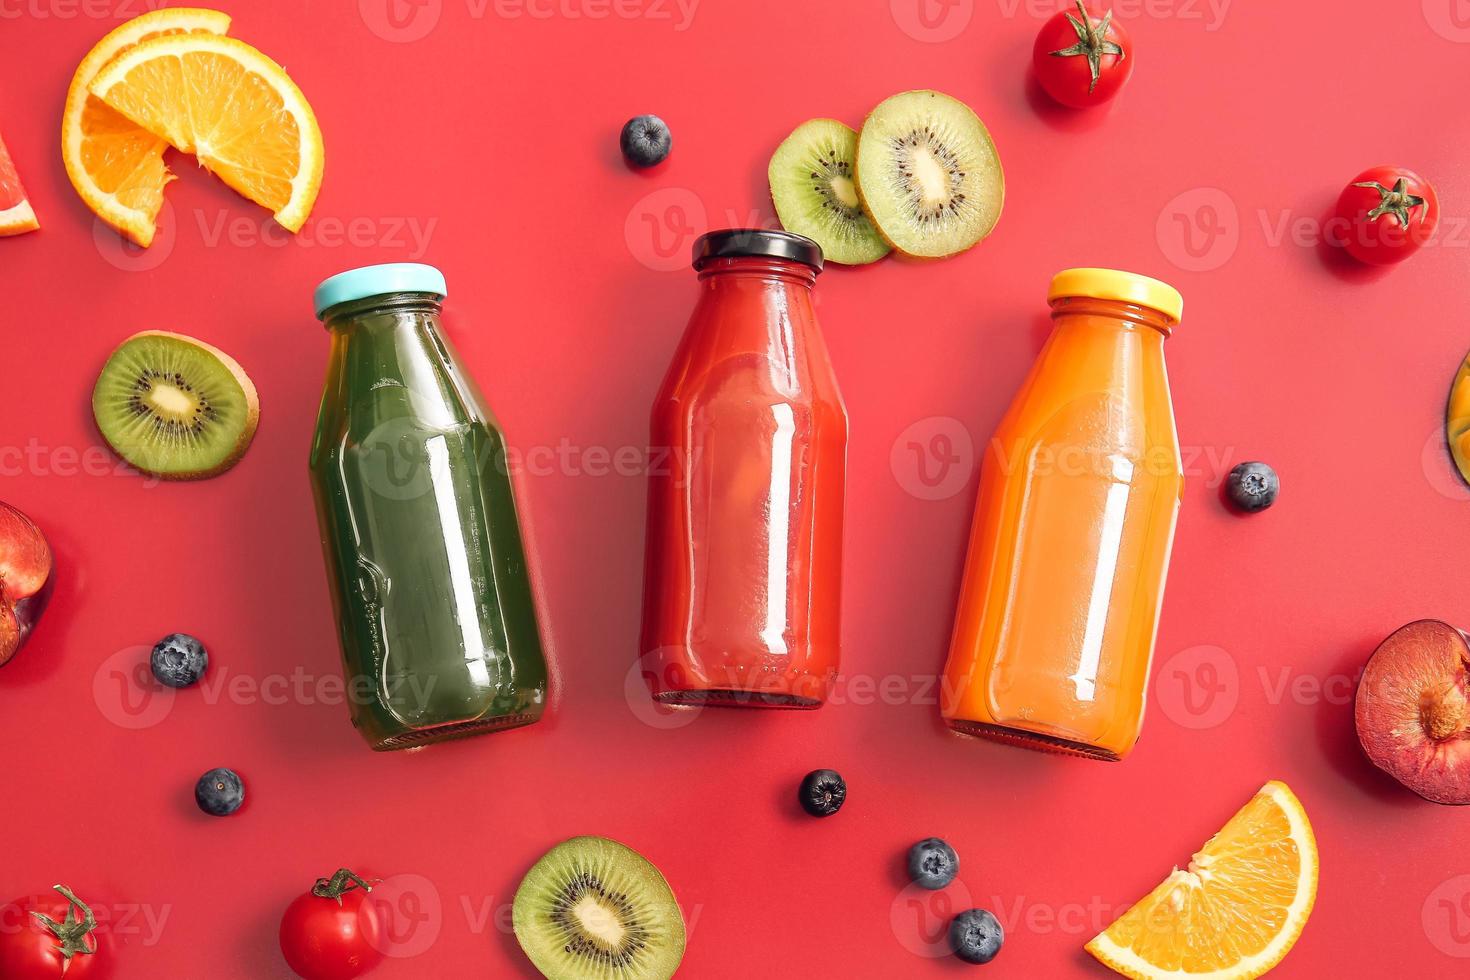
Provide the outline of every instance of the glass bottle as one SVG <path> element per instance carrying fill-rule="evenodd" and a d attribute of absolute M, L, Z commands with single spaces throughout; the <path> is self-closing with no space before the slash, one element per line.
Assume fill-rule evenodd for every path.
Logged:
<path fill-rule="evenodd" d="M 397 749 L 529 724 L 541 717 L 547 697 L 547 676 L 535 598 L 508 468 L 505 435 L 440 329 L 441 303 L 446 290 L 443 274 L 428 265 L 390 264 L 352 270 L 324 281 L 315 293 L 316 312 L 331 335 L 331 351 L 310 466 L 338 627 L 353 722 L 375 750 Z"/>
<path fill-rule="evenodd" d="M 1120 760 L 1131 750 L 1141 731 L 1151 660 L 1184 480 L 1164 358 L 1164 343 L 1182 314 L 1182 298 L 1172 287 L 1147 277 L 1103 269 L 1072 269 L 1057 274 L 1048 293 L 1055 329 L 986 449 L 959 606 L 942 691 L 942 715 L 956 731 L 1105 760 Z"/>
<path fill-rule="evenodd" d="M 812 305 L 812 290 L 822 266 L 821 249 L 807 238 L 778 232 L 733 229 L 703 236 L 694 246 L 700 298 L 652 409 L 649 493 L 642 644 L 644 670 L 657 701 L 672 704 L 723 704 L 816 708 L 827 698 L 838 669 L 842 542 L 848 420 Z"/>

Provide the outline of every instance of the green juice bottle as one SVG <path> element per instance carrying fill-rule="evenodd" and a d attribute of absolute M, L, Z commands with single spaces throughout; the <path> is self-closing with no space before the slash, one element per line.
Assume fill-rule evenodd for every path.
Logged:
<path fill-rule="evenodd" d="M 310 464 L 354 724 L 376 750 L 391 750 L 525 725 L 539 720 L 547 699 L 547 673 L 535 600 L 507 462 L 505 435 L 438 326 L 446 280 L 437 269 L 421 264 L 386 264 L 354 269 L 325 280 L 315 292 L 315 311 L 331 335 L 331 353 Z"/>

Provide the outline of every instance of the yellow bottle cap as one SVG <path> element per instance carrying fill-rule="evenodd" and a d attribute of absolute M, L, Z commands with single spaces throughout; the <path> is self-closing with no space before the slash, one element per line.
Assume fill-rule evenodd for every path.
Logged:
<path fill-rule="evenodd" d="M 1174 322 L 1178 322 L 1182 316 L 1183 298 L 1176 289 L 1164 282 L 1146 276 L 1115 270 L 1096 268 L 1075 268 L 1059 272 L 1052 278 L 1048 293 L 1048 302 L 1065 297 L 1088 297 L 1130 303 L 1160 312 Z"/>

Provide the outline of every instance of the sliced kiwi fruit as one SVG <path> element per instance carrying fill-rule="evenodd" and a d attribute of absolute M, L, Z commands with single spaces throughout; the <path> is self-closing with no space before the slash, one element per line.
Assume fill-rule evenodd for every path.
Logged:
<path fill-rule="evenodd" d="M 217 475 L 235 464 L 249 446 L 258 424 L 259 402 L 253 383 L 233 358 L 209 344 L 184 335 L 161 331 L 145 331 L 129 337 L 110 355 L 95 386 L 92 399 L 94 415 L 101 434 L 116 453 L 139 470 L 168 479 L 193 479 Z"/>
<path fill-rule="evenodd" d="M 605 838 L 586 836 L 567 840 L 544 855 L 524 878 L 513 901 L 513 925 L 518 941 L 537 969 L 550 980 L 666 980 L 674 975 L 685 951 L 686 937 L 685 924 L 670 887 L 657 868 L 629 847 Z"/>
<path fill-rule="evenodd" d="M 891 248 L 877 233 L 861 206 L 854 182 L 854 165 L 858 134 L 840 121 L 816 118 L 802 124 L 780 145 L 770 162 L 768 174 L 772 199 L 784 229 L 812 239 L 821 246 L 825 260 L 850 265 L 871 263 L 887 255 Z"/>
<path fill-rule="evenodd" d="M 913 257 L 939 258 L 965 251 L 988 235 L 998 220 L 1004 199 L 1004 177 L 997 150 L 984 124 L 968 106 L 952 97 L 932 90 L 904 92 L 880 103 L 868 116 L 859 135 L 856 163 L 857 188 L 868 213 L 882 237 L 900 251 Z"/>

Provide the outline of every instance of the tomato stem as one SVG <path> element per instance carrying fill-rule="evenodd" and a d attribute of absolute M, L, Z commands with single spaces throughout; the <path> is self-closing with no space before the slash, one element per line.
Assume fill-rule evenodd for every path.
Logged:
<path fill-rule="evenodd" d="M 1376 181 L 1365 181 L 1355 182 L 1353 186 L 1373 189 L 1380 194 L 1380 203 L 1367 213 L 1367 218 L 1372 221 L 1385 214 L 1392 216 L 1403 228 L 1409 228 L 1412 210 L 1425 204 L 1425 198 L 1408 193 L 1407 179 L 1400 177 L 1391 189 Z"/>
<path fill-rule="evenodd" d="M 1111 27 L 1112 9 L 1108 10 L 1100 21 L 1095 24 L 1086 9 L 1084 0 L 1077 0 L 1076 5 L 1081 19 L 1068 12 L 1066 16 L 1077 35 L 1078 41 L 1070 47 L 1050 52 L 1052 56 L 1068 57 L 1073 56 L 1085 56 L 1089 66 L 1091 78 L 1089 89 L 1089 95 L 1094 91 L 1100 77 L 1102 55 L 1108 54 L 1115 55 L 1120 63 L 1126 58 L 1126 54 L 1120 45 L 1106 37 Z"/>
<path fill-rule="evenodd" d="M 379 883 L 380 879 L 374 879 L 371 883 L 348 869 L 344 868 L 338 870 L 330 879 L 318 878 L 310 893 L 318 897 L 332 899 L 342 906 L 342 894 L 357 888 L 370 892 L 373 884 Z"/>
<path fill-rule="evenodd" d="M 98 925 L 92 910 L 67 887 L 59 884 L 52 887 L 68 900 L 68 909 L 63 921 L 59 923 L 41 912 L 32 912 L 33 916 L 41 922 L 58 941 L 58 948 L 65 960 L 70 961 L 76 954 L 91 955 L 97 952 L 96 939 L 91 935 Z M 78 909 L 82 914 L 81 919 L 77 915 Z"/>

